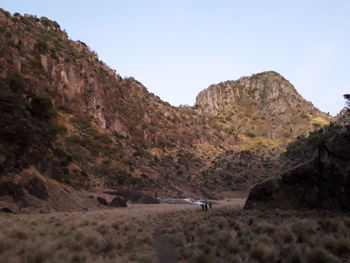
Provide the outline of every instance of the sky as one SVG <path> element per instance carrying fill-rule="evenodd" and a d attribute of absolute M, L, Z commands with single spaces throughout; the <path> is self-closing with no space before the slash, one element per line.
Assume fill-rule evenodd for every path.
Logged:
<path fill-rule="evenodd" d="M 8 11 L 47 17 L 58 22 L 73 40 L 81 40 L 98 53 L 100 59 L 123 76 L 132 76 L 144 84 L 148 90 L 174 106 L 182 104 L 193 105 L 197 94 L 210 85 L 228 80 L 233 80 L 259 72 L 272 70 L 278 72 L 291 82 L 300 94 L 324 112 L 336 115 L 345 105 L 342 95 L 350 92 L 350 1 L 344 0 L 201 0 L 62 0 L 0 0 L 0 7 Z"/>

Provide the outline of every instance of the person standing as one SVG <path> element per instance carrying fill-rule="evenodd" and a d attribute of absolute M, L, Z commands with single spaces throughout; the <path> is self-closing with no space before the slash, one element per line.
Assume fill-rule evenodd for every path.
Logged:
<path fill-rule="evenodd" d="M 202 209 L 203 212 L 205 209 L 205 205 L 203 200 L 202 202 L 201 200 L 200 205 Z"/>

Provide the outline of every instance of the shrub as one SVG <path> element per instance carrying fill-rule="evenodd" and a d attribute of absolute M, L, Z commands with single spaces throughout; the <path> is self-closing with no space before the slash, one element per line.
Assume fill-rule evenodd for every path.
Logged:
<path fill-rule="evenodd" d="M 304 112 L 303 112 L 298 116 L 303 119 L 307 119 L 310 117 Z"/>
<path fill-rule="evenodd" d="M 312 263 L 331 263 L 329 262 L 335 263 L 340 262 L 338 259 L 331 254 L 325 250 L 321 248 L 317 248 L 313 249 L 309 249 L 306 254 L 307 256 L 307 262 Z"/>
<path fill-rule="evenodd" d="M 23 78 L 19 75 L 15 74 L 17 75 L 13 75 L 5 79 L 5 80 L 7 83 L 12 92 L 19 92 L 23 91 L 26 87 L 26 83 L 24 78 Z"/>
<path fill-rule="evenodd" d="M 251 132 L 249 132 L 245 133 L 246 136 L 251 138 L 255 138 L 257 136 L 255 134 Z"/>
<path fill-rule="evenodd" d="M 273 245 L 263 244 L 258 244 L 252 248 L 251 251 L 251 257 L 259 262 L 265 263 L 266 262 L 276 262 L 277 258 L 277 253 L 273 247 L 270 247 Z"/>
<path fill-rule="evenodd" d="M 46 17 L 42 17 L 41 16 L 40 21 L 43 25 L 47 27 L 52 25 L 52 22 Z"/>
<path fill-rule="evenodd" d="M 48 46 L 46 42 L 44 40 L 41 39 L 37 40 L 37 41 L 34 46 L 34 48 L 40 52 L 41 53 L 43 53 L 47 51 L 48 50 Z"/>
<path fill-rule="evenodd" d="M 19 123 L 14 125 L 0 128 L 0 139 L 8 143 L 27 145 L 30 143 L 31 139 L 31 134 L 26 127 L 24 123 Z"/>
<path fill-rule="evenodd" d="M 34 117 L 35 117 L 42 120 L 49 120 L 55 117 L 56 117 L 56 112 L 54 111 L 53 106 L 50 99 L 46 98 L 34 97 L 31 102 L 31 111 Z"/>

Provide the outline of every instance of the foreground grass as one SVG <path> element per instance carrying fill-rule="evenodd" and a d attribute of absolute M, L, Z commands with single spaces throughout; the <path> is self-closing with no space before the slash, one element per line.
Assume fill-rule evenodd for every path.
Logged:
<path fill-rule="evenodd" d="M 163 229 L 163 235 L 180 251 L 181 261 L 186 262 L 286 262 L 294 263 L 301 262 L 319 263 L 328 262 L 350 262 L 350 215 L 345 213 L 325 211 L 236 211 L 226 208 L 211 211 L 207 213 L 195 212 L 178 214 L 176 218 L 171 216 L 168 217 L 167 224 Z"/>
<path fill-rule="evenodd" d="M 178 255 L 178 262 L 280 262 L 297 263 L 350 262 L 350 213 L 319 211 L 282 211 L 278 210 L 260 211 L 246 211 L 237 209 L 237 206 L 230 205 L 219 208 L 215 206 L 213 210 L 202 212 L 199 207 L 172 205 L 147 205 L 133 208 L 84 212 L 23 215 L 0 214 L 0 263 L 81 262 L 157 262 L 159 253 Z M 155 245 L 154 241 L 155 235 L 169 245 L 163 246 Z M 168 253 L 163 249 L 177 252 Z"/>
<path fill-rule="evenodd" d="M 63 213 L 36 215 L 1 215 L 0 220 L 0 263 L 16 262 L 20 263 L 25 262 L 31 263 L 50 262 L 148 262 L 153 262 L 155 257 L 152 245 L 153 223 L 157 221 L 160 215 L 155 215 L 144 213 L 139 215 L 129 214 L 121 215 L 112 210 L 106 210 L 104 211 L 91 213 Z"/>

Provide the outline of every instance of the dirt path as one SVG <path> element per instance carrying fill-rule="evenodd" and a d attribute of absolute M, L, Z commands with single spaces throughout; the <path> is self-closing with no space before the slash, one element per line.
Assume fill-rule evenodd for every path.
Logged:
<path fill-rule="evenodd" d="M 178 262 L 178 259 L 179 255 L 176 249 L 173 245 L 166 241 L 162 234 L 162 230 L 161 229 L 157 229 L 154 233 L 153 238 L 153 247 L 156 253 L 158 263 L 173 263 Z"/>
<path fill-rule="evenodd" d="M 153 248 L 156 254 L 157 260 L 158 263 L 174 263 L 179 262 L 180 255 L 176 247 L 167 240 L 164 236 L 164 229 L 166 228 L 165 224 L 170 222 L 176 224 L 176 218 L 169 215 L 166 215 L 163 220 L 163 221 L 160 225 L 156 226 L 155 230 L 153 234 Z M 240 199 L 236 199 L 216 202 L 213 209 L 226 206 L 237 207 L 235 208 L 240 209 L 244 206 L 245 199 Z M 191 211 L 197 210 L 200 211 L 199 205 L 189 206 Z M 179 210 L 176 209 L 176 211 L 186 213 L 186 210 L 181 209 L 181 206 L 178 206 Z"/>

